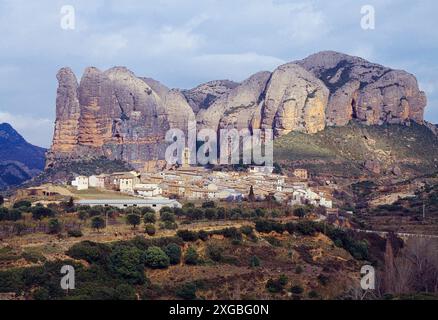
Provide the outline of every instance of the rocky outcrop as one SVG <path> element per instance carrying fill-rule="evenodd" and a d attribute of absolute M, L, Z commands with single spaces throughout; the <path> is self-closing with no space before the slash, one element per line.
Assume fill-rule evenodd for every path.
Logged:
<path fill-rule="evenodd" d="M 196 113 L 200 110 L 209 108 L 216 100 L 227 93 L 231 90 L 238 86 L 239 84 L 235 82 L 227 80 L 215 80 L 200 85 L 192 89 L 188 90 L 183 90 L 182 92 L 195 113 Z"/>
<path fill-rule="evenodd" d="M 265 92 L 262 110 L 262 127 L 273 129 L 276 136 L 286 134 L 292 131 L 299 131 L 307 133 L 315 133 L 324 129 L 325 125 L 325 109 L 327 104 L 329 92 L 323 83 L 301 67 L 293 63 L 289 63 L 279 67 L 273 72 Z"/>
<path fill-rule="evenodd" d="M 65 83 L 72 83 L 70 72 L 59 72 L 58 77 L 59 85 L 57 103 L 57 116 L 53 143 L 50 151 L 47 156 L 47 166 L 51 166 L 60 158 L 77 158 L 105 156 L 111 159 L 118 159 L 123 160 L 140 169 L 150 160 L 163 159 L 165 150 L 168 145 L 165 141 L 165 134 L 170 127 L 186 128 L 188 119 L 194 119 L 194 115 L 181 93 L 170 90 L 153 90 L 144 79 L 137 78 L 132 72 L 123 67 L 116 67 L 103 72 L 95 68 L 86 68 L 76 92 L 71 89 L 72 85 L 66 86 Z M 74 118 L 73 124 L 64 120 Z M 68 134 L 63 131 L 69 124 Z M 70 139 L 61 139 L 66 135 Z"/>
<path fill-rule="evenodd" d="M 209 108 L 200 110 L 197 116 L 198 126 L 201 128 L 209 128 L 215 130 L 219 128 L 235 128 L 239 129 L 256 127 L 257 129 L 260 125 L 261 103 L 260 98 L 265 89 L 270 76 L 270 72 L 261 72 L 252 76 L 214 102 Z"/>
<path fill-rule="evenodd" d="M 321 52 L 302 60 L 282 65 L 271 73 L 267 71 L 256 73 L 241 83 L 224 80 L 208 82 L 190 90 L 171 89 L 151 78 L 140 78 L 124 67 L 117 67 L 104 71 L 91 67 L 86 69 L 79 83 L 71 70 L 67 68 L 61 69 L 57 76 L 59 84 L 56 102 L 56 121 L 52 147 L 47 156 L 47 166 L 51 166 L 60 158 L 78 158 L 102 156 L 125 161 L 139 169 L 145 169 L 163 159 L 166 147 L 165 134 L 169 128 L 178 128 L 186 131 L 190 121 L 196 120 L 199 129 L 206 128 L 217 130 L 222 128 L 253 129 L 272 129 L 276 137 L 295 131 L 313 134 L 322 130 L 327 126 L 343 126 L 354 118 L 368 125 L 388 123 L 402 124 L 412 121 L 423 124 L 423 115 L 426 102 L 425 94 L 419 90 L 415 77 L 405 71 L 393 70 L 360 58 L 334 52 Z"/>
<path fill-rule="evenodd" d="M 425 93 L 419 90 L 416 78 L 412 75 L 404 71 L 390 69 L 377 64 L 371 63 L 363 59 L 331 51 L 317 53 L 296 63 L 312 73 L 318 78 L 322 80 L 330 91 L 330 96 L 326 111 L 326 119 L 327 125 L 344 125 L 352 119 L 358 119 L 367 124 L 402 123 L 412 120 L 422 124 L 426 98 Z"/>

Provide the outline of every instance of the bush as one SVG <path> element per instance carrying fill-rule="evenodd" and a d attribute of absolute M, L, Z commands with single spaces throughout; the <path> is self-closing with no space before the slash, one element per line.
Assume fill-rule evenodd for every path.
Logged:
<path fill-rule="evenodd" d="M 146 212 L 143 217 L 144 223 L 149 223 L 153 224 L 157 221 L 156 220 L 155 212 Z"/>
<path fill-rule="evenodd" d="M 189 265 L 194 265 L 198 264 L 198 262 L 199 256 L 197 252 L 193 247 L 189 247 L 187 250 L 187 251 L 184 258 L 184 262 Z"/>
<path fill-rule="evenodd" d="M 109 267 L 112 272 L 117 276 L 122 278 L 131 284 L 142 284 L 145 282 L 144 267 L 144 255 L 142 251 L 134 247 L 130 246 L 116 246 L 113 250 L 109 257 Z"/>
<path fill-rule="evenodd" d="M 145 232 L 150 236 L 154 236 L 156 233 L 156 229 L 154 225 L 152 224 L 146 224 L 145 227 Z"/>
<path fill-rule="evenodd" d="M 176 294 L 179 297 L 186 300 L 192 300 L 196 299 L 196 293 L 197 289 L 195 284 L 193 283 L 186 283 L 177 289 Z"/>
<path fill-rule="evenodd" d="M 105 220 L 101 217 L 100 216 L 96 216 L 92 218 L 91 223 L 91 227 L 99 231 L 101 229 L 105 228 L 106 226 Z"/>
<path fill-rule="evenodd" d="M 303 293 L 304 291 L 304 290 L 301 286 L 297 285 L 295 285 L 291 287 L 290 292 L 294 294 L 298 294 L 298 295 Z"/>
<path fill-rule="evenodd" d="M 250 267 L 255 268 L 255 267 L 259 267 L 261 263 L 260 264 L 260 259 L 256 256 L 252 256 L 250 259 Z"/>
<path fill-rule="evenodd" d="M 207 256 L 211 259 L 216 262 L 220 262 L 222 260 L 223 256 L 222 257 L 223 248 L 213 244 L 211 244 L 207 246 L 206 251 Z"/>
<path fill-rule="evenodd" d="M 55 219 L 50 219 L 48 223 L 48 229 L 49 227 L 48 233 L 52 234 L 56 234 L 60 232 L 61 230 L 61 225 L 57 218 L 53 218 Z"/>
<path fill-rule="evenodd" d="M 295 269 L 295 273 L 297 274 L 301 274 L 303 272 L 303 268 L 301 266 L 297 266 Z"/>
<path fill-rule="evenodd" d="M 173 212 L 165 211 L 162 212 L 161 210 L 167 207 L 163 207 L 160 211 L 160 220 L 164 222 L 175 222 L 175 214 Z"/>
<path fill-rule="evenodd" d="M 27 200 L 20 200 L 22 201 L 18 201 L 13 204 L 13 208 L 17 208 L 15 209 L 22 208 L 30 208 L 31 206 L 31 202 Z"/>
<path fill-rule="evenodd" d="M 165 212 L 168 212 L 173 213 L 173 212 L 172 208 L 171 208 L 167 206 L 163 206 L 160 210 L 160 215 Z"/>
<path fill-rule="evenodd" d="M 20 210 L 16 209 L 12 209 L 8 210 L 7 208 L 1 207 L 0 210 L 0 221 L 17 221 L 22 219 L 22 214 Z"/>
<path fill-rule="evenodd" d="M 144 215 L 148 213 L 153 213 L 155 217 L 155 210 L 150 207 L 142 207 L 141 209 L 141 213 Z"/>
<path fill-rule="evenodd" d="M 179 227 L 178 226 L 176 222 L 166 221 L 161 223 L 160 224 L 160 228 L 163 229 L 171 230 L 175 230 Z"/>
<path fill-rule="evenodd" d="M 53 217 L 55 216 L 55 212 L 53 209 L 44 207 L 42 206 L 36 206 L 31 209 L 32 214 L 32 218 L 34 219 L 41 220 L 42 218 L 49 217 Z"/>
<path fill-rule="evenodd" d="M 169 260 L 170 264 L 175 265 L 180 263 L 181 259 L 182 251 L 180 247 L 174 243 L 169 243 L 165 248 L 164 250 L 167 255 L 169 258 Z"/>
<path fill-rule="evenodd" d="M 187 230 L 180 230 L 177 232 L 177 236 L 181 238 L 183 241 L 190 242 L 196 241 L 198 238 L 198 234 L 195 232 L 194 232 Z"/>
<path fill-rule="evenodd" d="M 284 288 L 284 286 L 278 280 L 270 279 L 269 279 L 266 284 L 266 289 L 271 293 L 277 293 L 281 292 Z"/>
<path fill-rule="evenodd" d="M 300 207 L 293 210 L 294 217 L 295 216 L 301 218 L 303 218 L 306 214 L 306 212 L 304 208 Z"/>
<path fill-rule="evenodd" d="M 244 234 L 248 236 L 252 234 L 253 234 L 253 228 L 250 226 L 242 226 L 240 229 L 240 231 Z"/>
<path fill-rule="evenodd" d="M 82 231 L 79 229 L 72 229 L 67 231 L 68 236 L 73 237 L 82 237 L 83 235 Z"/>
<path fill-rule="evenodd" d="M 83 241 L 73 245 L 66 253 L 66 254 L 74 259 L 83 260 L 87 261 L 88 263 L 105 264 L 107 263 L 107 259 L 111 251 L 110 247 L 106 245 L 101 243 L 97 243 L 89 241 Z"/>
<path fill-rule="evenodd" d="M 83 221 L 87 220 L 87 219 L 89 216 L 87 211 L 81 210 L 82 211 L 78 211 L 78 218 Z"/>
<path fill-rule="evenodd" d="M 166 268 L 170 265 L 170 260 L 166 253 L 160 248 L 155 246 L 150 246 L 147 250 L 145 254 L 145 263 L 148 267 L 156 269 Z"/>
<path fill-rule="evenodd" d="M 206 201 L 202 203 L 202 208 L 215 208 L 216 206 L 214 201 Z"/>
<path fill-rule="evenodd" d="M 132 225 L 134 229 L 135 228 L 140 224 L 141 220 L 140 216 L 136 214 L 129 214 L 126 216 L 126 220 L 127 224 Z"/>
<path fill-rule="evenodd" d="M 329 280 L 329 278 L 325 275 L 321 274 L 319 275 L 318 276 L 318 281 L 324 286 L 326 286 L 328 284 Z"/>
<path fill-rule="evenodd" d="M 209 237 L 208 233 L 204 230 L 200 230 L 198 233 L 198 238 L 202 240 L 203 241 L 207 241 Z"/>
<path fill-rule="evenodd" d="M 309 292 L 308 297 L 311 299 L 315 299 L 319 297 L 319 294 L 315 291 L 313 290 Z"/>

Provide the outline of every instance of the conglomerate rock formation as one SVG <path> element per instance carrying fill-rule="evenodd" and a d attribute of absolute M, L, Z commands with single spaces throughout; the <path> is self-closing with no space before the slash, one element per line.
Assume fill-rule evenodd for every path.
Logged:
<path fill-rule="evenodd" d="M 51 149 L 48 153 L 46 166 L 54 166 L 59 159 L 78 159 L 100 156 L 123 160 L 140 169 L 150 168 L 152 164 L 163 160 L 166 147 L 165 134 L 171 128 L 178 128 L 186 132 L 189 121 L 197 121 L 198 129 L 209 128 L 216 130 L 223 128 L 250 129 L 273 129 L 274 135 L 279 136 L 295 131 L 311 134 L 321 131 L 327 126 L 343 126 L 354 118 L 366 124 L 405 123 L 412 121 L 422 124 L 426 98 L 424 92 L 420 91 L 415 77 L 404 71 L 390 69 L 359 58 L 335 52 L 328 51 L 315 54 L 303 60 L 284 64 L 272 72 L 265 71 L 257 73 L 240 83 L 224 80 L 211 81 L 189 90 L 170 89 L 154 79 L 138 77 L 124 67 L 114 67 L 104 72 L 92 67 L 86 69 L 79 83 L 70 68 L 62 68 L 57 75 L 58 83 L 55 130 Z"/>

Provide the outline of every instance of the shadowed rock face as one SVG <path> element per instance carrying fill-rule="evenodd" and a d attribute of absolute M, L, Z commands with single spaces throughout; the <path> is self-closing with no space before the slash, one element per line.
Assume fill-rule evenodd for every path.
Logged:
<path fill-rule="evenodd" d="M 166 149 L 165 134 L 169 128 L 179 128 L 186 132 L 188 122 L 196 120 L 199 129 L 208 128 L 215 130 L 223 128 L 250 129 L 273 129 L 276 137 L 295 131 L 313 134 L 324 129 L 326 125 L 344 126 L 352 119 L 357 119 L 366 124 L 404 123 L 412 120 L 421 124 L 426 103 L 425 94 L 419 90 L 415 77 L 404 71 L 394 70 L 372 63 L 360 58 L 334 52 L 321 52 L 302 60 L 280 66 L 272 72 L 258 72 L 241 83 L 224 80 L 208 82 L 190 90 L 170 89 L 154 79 L 137 77 L 125 67 L 115 67 L 103 72 L 95 68 L 86 68 L 79 84 L 70 68 L 63 68 L 56 74 L 59 83 L 56 102 L 56 121 L 52 147 L 47 156 L 47 166 L 51 166 L 60 158 L 74 159 L 101 156 L 125 161 L 139 169 L 150 168 L 152 162 L 162 160 Z"/>
<path fill-rule="evenodd" d="M 312 73 L 318 78 L 322 80 L 330 91 L 330 96 L 326 111 L 326 119 L 327 125 L 344 125 L 354 118 L 361 120 L 367 124 L 400 123 L 411 120 L 422 124 L 424 109 L 427 103 L 425 93 L 419 90 L 416 78 L 412 75 L 404 71 L 390 69 L 377 64 L 371 63 L 363 59 L 335 52 L 327 51 L 318 53 L 296 63 Z"/>

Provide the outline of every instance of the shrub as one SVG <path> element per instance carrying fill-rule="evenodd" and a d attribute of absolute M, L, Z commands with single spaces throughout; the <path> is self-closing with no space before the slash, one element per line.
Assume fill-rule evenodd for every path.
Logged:
<path fill-rule="evenodd" d="M 109 257 L 109 267 L 112 272 L 118 276 L 122 278 L 131 284 L 142 284 L 145 282 L 144 267 L 144 263 L 143 252 L 135 247 L 129 246 L 116 246 L 113 250 Z"/>
<path fill-rule="evenodd" d="M 153 213 L 155 217 L 155 210 L 150 207 L 142 207 L 141 209 L 141 213 L 144 215 L 148 213 Z"/>
<path fill-rule="evenodd" d="M 126 220 L 127 224 L 132 225 L 134 229 L 135 228 L 140 224 L 141 220 L 140 216 L 136 214 L 129 214 L 126 216 Z"/>
<path fill-rule="evenodd" d="M 308 295 L 309 298 L 314 299 L 319 297 L 319 295 L 316 291 L 312 290 L 311 290 Z"/>
<path fill-rule="evenodd" d="M 160 224 L 160 228 L 163 229 L 171 230 L 175 230 L 179 227 L 178 226 L 176 222 L 166 221 L 161 223 Z"/>
<path fill-rule="evenodd" d="M 87 220 L 87 219 L 89 216 L 87 211 L 81 210 L 82 211 L 78 211 L 78 218 L 83 221 Z"/>
<path fill-rule="evenodd" d="M 22 201 L 18 201 L 13 204 L 13 208 L 30 208 L 31 206 L 31 202 L 27 200 L 20 200 Z"/>
<path fill-rule="evenodd" d="M 160 215 L 165 212 L 169 212 L 173 213 L 173 212 L 172 208 L 171 208 L 167 206 L 163 206 L 160 210 Z"/>
<path fill-rule="evenodd" d="M 253 234 L 253 228 L 250 226 L 242 226 L 240 229 L 240 231 L 244 234 L 248 236 L 252 234 Z"/>
<path fill-rule="evenodd" d="M 22 219 L 22 214 L 20 210 L 16 209 L 12 209 L 8 210 L 7 208 L 1 207 L 0 210 L 0 221 L 17 221 Z"/>
<path fill-rule="evenodd" d="M 83 235 L 82 231 L 79 229 L 72 229 L 67 231 L 68 236 L 73 237 L 82 237 Z"/>
<path fill-rule="evenodd" d="M 200 230 L 198 233 L 198 238 L 202 240 L 203 241 L 207 241 L 209 237 L 208 233 L 204 230 Z"/>
<path fill-rule="evenodd" d="M 284 288 L 284 286 L 277 280 L 269 279 L 266 284 L 266 289 L 271 293 L 277 293 L 281 292 Z"/>
<path fill-rule="evenodd" d="M 175 265 L 180 263 L 181 259 L 182 252 L 180 246 L 174 243 L 169 243 L 165 248 L 164 250 L 167 255 L 169 258 L 169 260 L 170 264 Z"/>
<path fill-rule="evenodd" d="M 146 224 L 145 227 L 145 232 L 150 236 L 154 236 L 156 233 L 156 229 L 154 225 L 152 224 Z"/>
<path fill-rule="evenodd" d="M 170 260 L 166 253 L 160 248 L 156 246 L 152 246 L 147 249 L 147 250 L 145 254 L 145 263 L 148 267 L 157 269 L 166 268 L 170 265 Z"/>
<path fill-rule="evenodd" d="M 187 250 L 187 251 L 184 258 L 184 262 L 189 265 L 194 265 L 198 264 L 199 256 L 197 252 L 193 247 L 189 247 Z"/>
<path fill-rule="evenodd" d="M 318 281 L 324 286 L 326 286 L 328 284 L 329 278 L 325 275 L 322 274 L 318 275 Z"/>
<path fill-rule="evenodd" d="M 256 256 L 252 256 L 250 259 L 250 267 L 255 268 L 255 267 L 259 267 L 261 263 L 260 264 L 260 259 Z"/>
<path fill-rule="evenodd" d="M 207 208 L 209 209 L 206 209 L 204 213 L 205 213 L 205 215 L 206 219 L 211 220 L 213 220 L 217 218 L 217 213 L 216 209 L 212 208 Z"/>
<path fill-rule="evenodd" d="M 304 291 L 304 290 L 301 286 L 297 285 L 295 285 L 291 287 L 290 292 L 294 294 L 298 294 L 298 295 L 303 293 Z"/>
<path fill-rule="evenodd" d="M 157 221 L 156 220 L 155 212 L 146 212 L 143 217 L 144 223 L 149 223 L 153 224 Z"/>
<path fill-rule="evenodd" d="M 164 222 L 175 222 L 175 214 L 173 212 L 165 211 L 161 211 L 163 209 L 167 207 L 163 207 L 160 211 L 160 216 L 160 220 Z"/>
<path fill-rule="evenodd" d="M 301 266 L 297 266 L 295 269 L 295 273 L 297 274 L 301 274 L 303 272 L 303 268 Z"/>
<path fill-rule="evenodd" d="M 99 231 L 101 229 L 105 228 L 106 226 L 105 220 L 101 217 L 100 216 L 96 216 L 92 218 L 91 223 L 91 227 Z"/>
<path fill-rule="evenodd" d="M 83 241 L 73 245 L 66 253 L 69 256 L 75 259 L 84 260 L 90 263 L 105 264 L 107 261 L 108 256 L 112 250 L 105 244 L 92 242 L 90 241 Z"/>
<path fill-rule="evenodd" d="M 192 300 L 196 299 L 196 293 L 197 289 L 195 284 L 193 283 L 188 283 L 184 284 L 177 289 L 176 294 L 179 297 L 186 300 Z"/>
<path fill-rule="evenodd" d="M 202 208 L 215 208 L 216 206 L 214 201 L 206 201 L 202 203 Z"/>
<path fill-rule="evenodd" d="M 35 219 L 39 220 L 46 217 L 53 217 L 55 216 L 55 212 L 53 209 L 44 207 L 42 206 L 36 206 L 31 209 L 32 214 L 32 218 Z"/>
<path fill-rule="evenodd" d="M 294 215 L 300 218 L 303 218 L 306 214 L 306 212 L 304 208 L 300 207 L 295 209 L 294 208 L 293 213 Z"/>
<path fill-rule="evenodd" d="M 177 236 L 181 238 L 183 241 L 190 242 L 196 241 L 198 238 L 198 234 L 194 232 L 187 230 L 180 230 L 177 232 Z"/>
<path fill-rule="evenodd" d="M 213 244 L 211 244 L 207 246 L 206 251 L 207 256 L 211 259 L 216 262 L 220 262 L 222 260 L 223 256 L 222 257 L 223 248 Z"/>
<path fill-rule="evenodd" d="M 53 218 L 55 219 L 50 219 L 48 223 L 48 229 L 49 227 L 48 233 L 52 234 L 56 234 L 60 232 L 61 230 L 61 225 L 57 218 Z"/>

